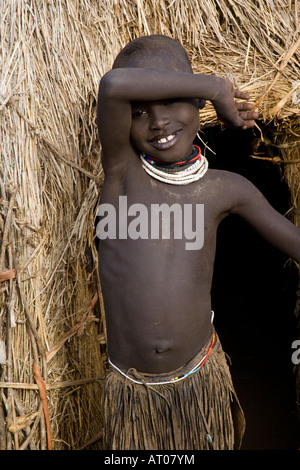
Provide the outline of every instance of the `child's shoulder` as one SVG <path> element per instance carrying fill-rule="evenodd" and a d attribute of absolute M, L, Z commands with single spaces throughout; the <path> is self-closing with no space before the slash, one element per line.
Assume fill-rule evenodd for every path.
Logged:
<path fill-rule="evenodd" d="M 226 170 L 212 169 L 208 169 L 207 176 L 210 182 L 224 186 L 230 186 L 230 187 L 234 186 L 235 188 L 239 187 L 243 188 L 253 184 L 249 180 L 241 175 L 237 173 Z"/>
<path fill-rule="evenodd" d="M 210 194 L 214 194 L 216 198 L 223 199 L 223 202 L 227 204 L 237 205 L 242 204 L 246 205 L 251 201 L 261 199 L 261 193 L 252 182 L 245 177 L 237 173 L 225 170 L 210 169 L 207 173 L 207 184 L 206 189 Z"/>

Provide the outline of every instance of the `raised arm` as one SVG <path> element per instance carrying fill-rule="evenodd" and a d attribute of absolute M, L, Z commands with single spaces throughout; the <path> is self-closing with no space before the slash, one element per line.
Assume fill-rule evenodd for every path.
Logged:
<path fill-rule="evenodd" d="M 258 189 L 250 182 L 241 176 L 232 174 L 230 175 L 233 206 L 230 211 L 231 214 L 237 214 L 242 218 L 269 243 L 286 254 L 299 263 L 300 263 L 300 229 L 273 208 Z"/>
<path fill-rule="evenodd" d="M 234 89 L 230 81 L 219 77 L 172 71 L 129 67 L 125 68 L 114 69 L 105 74 L 101 80 L 99 88 L 98 105 L 98 111 L 97 115 L 100 137 L 104 159 L 109 158 L 110 168 L 123 164 L 133 150 L 130 141 L 131 117 L 131 103 L 135 102 L 182 98 L 195 98 L 212 101 L 219 117 L 229 126 L 239 128 L 246 128 L 254 125 L 253 119 L 257 119 L 257 113 L 252 112 L 252 105 L 246 102 L 236 103 L 235 98 L 249 100 L 249 95 Z"/>

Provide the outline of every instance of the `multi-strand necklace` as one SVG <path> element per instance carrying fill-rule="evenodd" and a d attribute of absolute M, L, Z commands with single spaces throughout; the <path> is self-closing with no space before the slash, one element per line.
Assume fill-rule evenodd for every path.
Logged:
<path fill-rule="evenodd" d="M 148 156 L 143 153 L 140 156 L 143 168 L 149 175 L 158 180 L 169 184 L 178 185 L 185 185 L 198 180 L 204 176 L 208 168 L 208 162 L 205 156 L 201 155 L 201 149 L 197 146 L 193 146 L 193 153 L 189 156 L 175 162 L 168 163 Z"/>

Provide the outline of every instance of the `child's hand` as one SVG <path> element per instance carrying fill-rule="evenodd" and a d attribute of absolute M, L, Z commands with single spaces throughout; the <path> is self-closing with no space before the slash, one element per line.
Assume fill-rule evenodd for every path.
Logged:
<path fill-rule="evenodd" d="M 249 102 L 236 102 L 237 110 L 238 108 L 239 117 L 243 120 L 245 124 L 241 128 L 246 129 L 252 127 L 255 125 L 255 120 L 259 117 L 259 113 L 255 111 L 253 111 L 253 104 Z M 234 97 L 237 98 L 246 100 L 250 100 L 250 98 L 251 98 L 249 94 L 238 90 L 235 90 Z"/>
<path fill-rule="evenodd" d="M 233 88 L 232 83 L 226 79 L 223 81 L 224 87 L 212 102 L 221 121 L 231 128 L 240 128 L 245 129 L 255 126 L 255 120 L 260 115 L 255 111 L 253 111 L 253 104 L 249 102 L 235 101 L 235 97 L 242 100 L 248 100 L 251 98 L 249 94 Z"/>

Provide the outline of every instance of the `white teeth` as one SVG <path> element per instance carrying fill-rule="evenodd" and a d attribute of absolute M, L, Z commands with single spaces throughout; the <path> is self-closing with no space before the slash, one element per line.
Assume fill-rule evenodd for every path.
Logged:
<path fill-rule="evenodd" d="M 176 136 L 174 135 L 169 135 L 169 136 L 161 138 L 160 140 L 159 138 L 157 142 L 160 143 L 164 143 L 168 142 L 174 138 Z"/>

